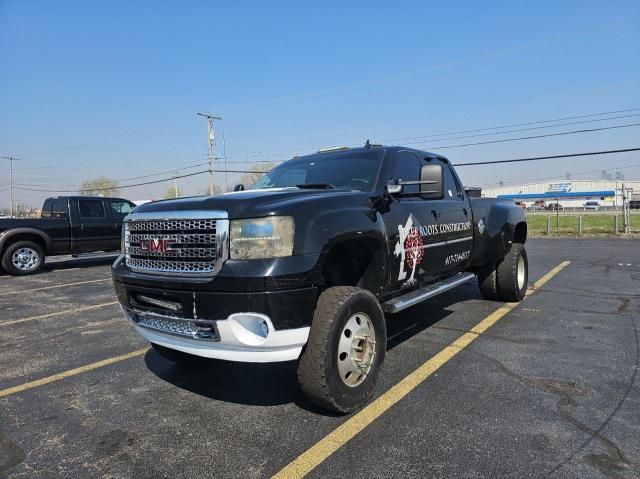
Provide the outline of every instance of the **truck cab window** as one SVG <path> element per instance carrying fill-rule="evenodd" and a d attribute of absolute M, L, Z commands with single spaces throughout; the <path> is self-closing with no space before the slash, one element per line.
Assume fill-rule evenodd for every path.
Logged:
<path fill-rule="evenodd" d="M 443 167 L 444 191 L 444 199 L 455 199 L 462 200 L 463 196 L 461 188 L 459 184 L 455 179 L 448 164 L 444 164 Z"/>
<path fill-rule="evenodd" d="M 109 200 L 109 204 L 112 210 L 112 214 L 116 217 L 124 217 L 132 211 L 134 207 L 128 201 L 120 200 Z"/>
<path fill-rule="evenodd" d="M 87 218 L 101 218 L 105 217 L 105 212 L 102 200 L 78 199 L 80 217 Z"/>
<path fill-rule="evenodd" d="M 406 181 L 419 181 L 421 168 L 421 163 L 417 155 L 408 151 L 402 151 L 397 154 L 391 175 L 391 180 Z M 419 185 L 404 185 L 404 193 L 409 194 L 419 193 Z"/>
<path fill-rule="evenodd" d="M 51 217 L 58 218 L 66 218 L 68 215 L 68 207 L 66 199 L 54 199 L 52 206 Z"/>
<path fill-rule="evenodd" d="M 45 200 L 41 213 L 41 218 L 50 218 L 51 216 L 51 211 L 53 200 L 50 198 Z"/>

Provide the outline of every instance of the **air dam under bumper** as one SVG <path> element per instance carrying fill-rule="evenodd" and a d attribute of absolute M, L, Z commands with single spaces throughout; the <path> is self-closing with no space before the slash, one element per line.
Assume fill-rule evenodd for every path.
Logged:
<path fill-rule="evenodd" d="M 165 347 L 201 357 L 241 362 L 254 362 L 259 363 L 289 361 L 298 359 L 309 336 L 310 327 L 281 330 L 275 330 L 270 318 L 264 314 L 247 312 L 231 314 L 227 319 L 212 321 L 198 321 L 199 326 L 195 326 L 193 320 L 178 318 L 142 311 L 138 311 L 121 306 L 126 318 L 132 321 L 138 333 L 148 341 Z M 203 328 L 207 323 L 213 326 L 202 334 Z M 193 338 L 186 335 L 192 334 Z"/>
<path fill-rule="evenodd" d="M 276 331 L 269 317 L 259 313 L 234 313 L 226 319 L 214 321 L 199 321 L 198 323 L 212 323 L 214 327 L 210 337 L 197 339 L 186 336 L 184 332 L 190 328 L 187 324 L 194 321 L 129 309 L 121 306 L 126 318 L 133 322 L 137 332 L 149 342 L 201 357 L 251 363 L 268 363 L 298 359 L 309 336 L 309 327 Z M 186 325 L 178 332 L 160 329 L 158 325 L 163 323 L 168 324 L 182 323 Z"/>

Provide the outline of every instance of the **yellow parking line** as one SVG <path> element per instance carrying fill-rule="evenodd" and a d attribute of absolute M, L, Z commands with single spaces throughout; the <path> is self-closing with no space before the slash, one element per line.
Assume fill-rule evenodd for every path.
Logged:
<path fill-rule="evenodd" d="M 73 286 L 93 283 L 111 281 L 111 278 L 107 278 L 103 279 L 93 280 L 79 282 L 69 283 L 64 284 L 41 287 L 29 289 L 16 290 L 5 292 L 0 293 L 0 296 L 4 296 L 18 293 L 19 294 L 29 292 L 45 290 Z"/>
<path fill-rule="evenodd" d="M 110 302 L 104 303 L 91 306 L 76 308 L 71 309 L 42 315 L 19 319 L 0 322 L 0 327 L 5 326 L 12 325 L 29 321 L 48 319 L 53 317 L 60 316 L 66 314 L 72 314 L 89 311 L 97 309 L 108 306 L 114 305 L 118 303 L 117 301 L 112 301 Z"/>
<path fill-rule="evenodd" d="M 359 412 L 354 415 L 282 469 L 273 477 L 277 479 L 285 479 L 302 478 L 394 405 L 450 360 L 509 312 L 515 308 L 518 303 L 509 303 L 502 306 L 492 313 L 420 366 L 414 371 Z M 540 288 L 569 264 L 569 261 L 564 261 L 543 276 L 527 291 L 527 296 Z"/>
<path fill-rule="evenodd" d="M 146 347 L 141 349 L 93 363 L 40 379 L 36 380 L 12 387 L 0 390 L 0 398 L 21 392 L 77 375 L 132 358 L 138 356 L 145 354 L 150 348 Z"/>

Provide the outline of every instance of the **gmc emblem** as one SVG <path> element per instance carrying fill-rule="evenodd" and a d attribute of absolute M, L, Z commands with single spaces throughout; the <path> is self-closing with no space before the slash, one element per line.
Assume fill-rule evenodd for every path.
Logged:
<path fill-rule="evenodd" d="M 141 250 L 146 251 L 152 253 L 158 253 L 162 254 L 172 250 L 169 239 L 161 239 L 156 239 L 140 240 L 140 246 Z"/>

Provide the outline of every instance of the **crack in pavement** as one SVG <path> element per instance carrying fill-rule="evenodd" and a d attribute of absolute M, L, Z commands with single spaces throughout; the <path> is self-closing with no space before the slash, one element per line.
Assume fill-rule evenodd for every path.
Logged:
<path fill-rule="evenodd" d="M 575 451 L 549 471 L 547 477 L 556 473 L 562 466 L 570 461 L 595 438 L 599 439 L 607 448 L 607 453 L 599 454 L 588 454 L 585 459 L 588 464 L 596 468 L 606 476 L 616 479 L 624 479 L 618 473 L 636 469 L 625 456 L 622 450 L 612 441 L 601 433 L 605 426 L 618 411 L 627 397 L 634 382 L 637 370 L 637 361 L 636 363 L 630 384 L 615 409 L 599 427 L 595 429 L 581 422 L 573 416 L 573 412 L 578 404 L 573 396 L 579 395 L 583 396 L 593 394 L 593 390 L 578 386 L 575 382 L 558 380 L 553 378 L 530 378 L 523 376 L 508 368 L 500 361 L 483 353 L 474 351 L 474 353 L 491 363 L 499 370 L 525 385 L 560 397 L 556 405 L 558 415 L 578 429 L 589 435 L 588 439 Z"/>

